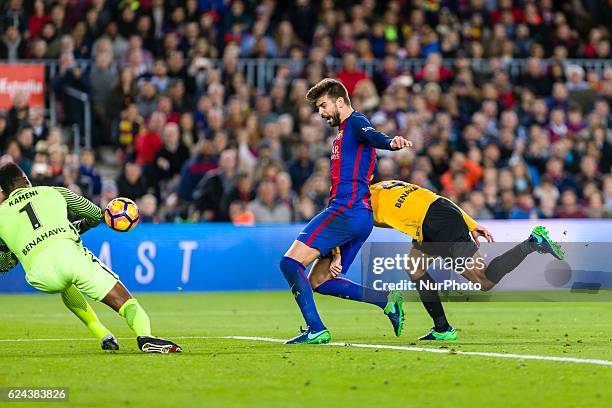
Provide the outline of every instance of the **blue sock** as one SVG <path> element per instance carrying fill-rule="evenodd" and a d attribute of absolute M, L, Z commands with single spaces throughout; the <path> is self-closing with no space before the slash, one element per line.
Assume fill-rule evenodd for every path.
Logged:
<path fill-rule="evenodd" d="M 300 262 L 288 257 L 283 257 L 280 263 L 280 267 L 284 276 L 288 283 L 305 320 L 309 328 L 312 332 L 318 332 L 326 329 L 320 318 L 314 302 L 313 293 L 311 286 L 304 272 L 305 268 Z"/>
<path fill-rule="evenodd" d="M 369 303 L 384 308 L 387 303 L 387 298 L 388 292 L 384 291 L 379 291 L 358 285 L 350 280 L 342 277 L 338 277 L 327 281 L 326 281 L 315 289 L 316 292 L 324 295 L 329 295 L 361 302 Z"/>

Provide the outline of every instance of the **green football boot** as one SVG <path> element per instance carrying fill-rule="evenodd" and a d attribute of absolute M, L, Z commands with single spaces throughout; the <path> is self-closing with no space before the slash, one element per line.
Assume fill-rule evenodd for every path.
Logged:
<path fill-rule="evenodd" d="M 403 297 L 401 291 L 394 290 L 389 292 L 387 299 L 388 299 L 387 303 L 384 309 L 384 312 L 387 316 L 392 324 L 395 335 L 399 337 L 402 332 L 405 318 L 403 308 Z"/>
<path fill-rule="evenodd" d="M 542 226 L 536 226 L 532 231 L 529 239 L 534 246 L 537 252 L 542 254 L 549 253 L 559 260 L 564 260 L 565 254 L 558 243 L 552 241 L 546 228 Z"/>
<path fill-rule="evenodd" d="M 318 332 L 312 332 L 307 326 L 306 330 L 301 329 L 301 334 L 294 338 L 286 341 L 284 344 L 325 344 L 331 341 L 331 335 L 327 329 L 322 330 Z"/>
<path fill-rule="evenodd" d="M 457 339 L 457 333 L 455 329 L 451 326 L 444 332 L 437 332 L 433 327 L 430 332 L 423 336 L 417 339 L 419 340 L 430 340 L 449 341 L 453 341 Z"/>

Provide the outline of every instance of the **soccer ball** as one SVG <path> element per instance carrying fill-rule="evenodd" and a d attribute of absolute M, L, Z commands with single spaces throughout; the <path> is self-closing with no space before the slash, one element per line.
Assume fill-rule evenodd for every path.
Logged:
<path fill-rule="evenodd" d="M 112 200 L 107 206 L 104 212 L 104 216 L 106 224 L 115 231 L 123 232 L 127 232 L 133 229 L 138 223 L 140 219 L 137 205 L 129 198 L 120 197 Z"/>

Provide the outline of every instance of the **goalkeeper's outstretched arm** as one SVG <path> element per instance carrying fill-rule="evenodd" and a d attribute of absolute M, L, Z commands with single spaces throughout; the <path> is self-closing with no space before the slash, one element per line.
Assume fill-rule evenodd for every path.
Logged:
<path fill-rule="evenodd" d="M 63 187 L 55 187 L 53 188 L 62 195 L 66 202 L 69 210 L 78 216 L 84 218 L 90 227 L 95 227 L 101 222 L 103 214 L 101 209 L 91 201 L 83 197 L 76 194 L 67 188 Z"/>

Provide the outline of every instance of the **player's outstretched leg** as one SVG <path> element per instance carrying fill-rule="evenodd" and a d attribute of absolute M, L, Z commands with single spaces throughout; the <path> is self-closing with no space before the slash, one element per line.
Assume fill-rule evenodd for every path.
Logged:
<path fill-rule="evenodd" d="M 383 309 L 384 314 L 388 317 L 393 327 L 396 336 L 400 336 L 403 329 L 404 318 L 403 303 L 403 298 L 400 291 L 379 291 L 362 286 L 344 277 L 338 277 L 327 280 L 314 288 L 317 293 L 330 296 L 335 296 L 341 298 L 375 305 Z"/>
<path fill-rule="evenodd" d="M 106 304 L 118 312 L 120 316 L 124 317 L 129 327 L 133 330 L 137 337 L 137 341 L 139 349 L 144 352 L 155 353 L 165 353 L 181 352 L 182 348 L 172 341 L 152 336 L 150 322 L 148 315 L 140 305 L 136 299 L 135 300 L 121 282 L 117 281 L 116 285 L 113 288 L 104 298 L 102 302 Z"/>
<path fill-rule="evenodd" d="M 487 267 L 485 273 L 486 278 L 492 282 L 494 286 L 506 275 L 512 271 L 531 253 L 536 252 L 543 254 L 548 253 L 560 260 L 564 259 L 565 255 L 560 246 L 550 239 L 547 229 L 542 226 L 536 226 L 527 239 L 501 255 L 493 259 Z"/>
<path fill-rule="evenodd" d="M 331 278 L 320 284 L 318 284 L 316 276 L 320 268 L 326 279 L 329 278 L 328 273 L 329 268 L 325 261 L 321 260 L 315 266 L 309 277 L 312 285 L 318 285 L 314 289 L 316 293 L 372 304 L 381 308 L 390 321 L 393 327 L 396 336 L 400 336 L 403 329 L 404 317 L 403 302 L 403 298 L 400 291 L 392 291 L 388 292 L 376 290 L 362 286 L 346 278 L 342 277 Z M 325 272 L 325 267 L 319 268 L 322 264 L 328 268 Z"/>
<path fill-rule="evenodd" d="M 82 321 L 96 337 L 101 343 L 101 348 L 105 350 L 118 350 L 119 346 L 117 340 L 113 335 L 100 321 L 92 308 L 76 286 L 72 285 L 61 293 L 62 300 L 66 307 Z"/>
<path fill-rule="evenodd" d="M 372 304 L 381 308 L 390 321 L 393 327 L 396 336 L 400 336 L 402 332 L 404 321 L 403 298 L 400 291 L 379 291 L 366 287 L 360 285 L 342 276 L 333 277 L 330 270 L 331 258 L 321 258 L 316 261 L 312 268 L 308 277 L 310 284 L 314 291 L 320 294 Z"/>

